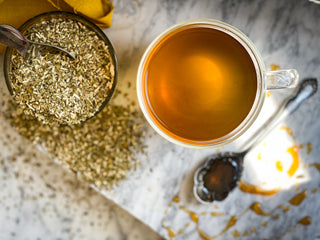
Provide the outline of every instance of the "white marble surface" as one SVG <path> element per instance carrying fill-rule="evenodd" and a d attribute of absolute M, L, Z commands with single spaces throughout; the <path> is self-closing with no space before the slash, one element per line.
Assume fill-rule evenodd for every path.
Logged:
<path fill-rule="evenodd" d="M 292 129 L 293 137 L 279 127 L 272 132 L 261 145 L 246 157 L 244 175 L 245 180 L 267 189 L 280 186 L 284 189 L 275 195 L 268 197 L 244 193 L 236 188 L 225 201 L 203 206 L 196 202 L 192 194 L 192 180 L 194 169 L 216 150 L 193 150 L 174 145 L 161 138 L 149 126 L 147 136 L 148 156 L 140 155 L 141 166 L 130 174 L 117 188 L 107 191 L 101 193 L 166 238 L 185 239 L 207 239 L 199 233 L 199 229 L 208 236 L 215 236 L 226 226 L 232 215 L 239 216 L 238 222 L 222 235 L 218 239 L 233 239 L 235 229 L 241 235 L 240 239 L 274 239 L 278 237 L 285 239 L 320 239 L 319 216 L 320 173 L 313 167 L 307 167 L 307 163 L 319 162 L 320 126 L 320 92 L 309 100 L 289 119 L 282 124 Z M 242 30 L 254 42 L 264 59 L 267 67 L 274 63 L 284 68 L 296 68 L 302 77 L 320 77 L 320 30 L 318 23 L 320 16 L 320 5 L 307 1 L 275 1 L 214 1 L 210 0 L 158 1 L 144 1 L 116 0 L 113 27 L 104 31 L 113 43 L 117 53 L 119 65 L 119 88 L 125 91 L 128 81 L 134 86 L 139 61 L 148 44 L 159 34 L 173 24 L 191 18 L 211 18 L 224 21 Z M 46 158 L 45 154 L 38 151 L 14 132 L 5 120 L 1 120 L 2 135 L 0 148 L 5 167 L 0 172 L 2 178 L 0 214 L 0 239 L 106 239 L 149 239 L 158 238 L 155 234 L 115 205 L 80 183 Z M 220 150 L 234 149 L 252 133 L 253 129 L 261 125 L 264 121 L 291 92 L 291 90 L 279 90 L 267 98 L 262 112 L 256 123 L 246 136 Z M 300 167 L 291 179 L 285 173 L 292 160 L 286 150 L 295 144 L 306 144 L 299 151 Z M 241 213 L 257 200 L 266 212 L 276 209 L 270 216 L 260 216 L 249 210 L 240 217 Z M 292 205 L 287 201 L 300 192 L 306 190 L 308 197 L 298 206 Z M 296 223 L 305 216 L 311 217 L 311 224 L 306 226 Z M 279 158 L 283 163 L 284 173 L 277 171 L 274 165 Z M 127 90 L 131 99 L 136 100 L 135 88 Z M 22 151 L 24 156 L 14 161 L 13 157 L 17 151 Z M 198 216 L 198 223 L 192 220 L 191 215 L 184 208 Z M 313 149 L 308 154 L 307 143 L 312 143 Z M 212 212 L 224 213 L 224 216 L 212 216 Z M 285 206 L 290 206 L 290 211 L 284 211 Z M 54 196 L 52 187 L 58 189 Z M 31 163 L 23 161 L 31 157 Z M 179 202 L 172 201 L 176 195 Z M 263 222 L 268 222 L 267 226 L 262 226 Z M 0 87 L 4 88 L 3 80 Z M 283 208 L 276 208 L 281 204 Z"/>
<path fill-rule="evenodd" d="M 63 239 L 92 239 L 96 240 L 129 239 L 159 239 L 158 235 L 118 206 L 95 191 L 84 183 L 76 179 L 72 174 L 68 173 L 44 154 L 16 133 L 5 122 L 1 121 L 0 129 L 1 133 L 0 144 L 0 163 L 1 167 L 0 176 L 0 240 L 16 239 L 23 240 L 50 239 L 54 240 Z"/>

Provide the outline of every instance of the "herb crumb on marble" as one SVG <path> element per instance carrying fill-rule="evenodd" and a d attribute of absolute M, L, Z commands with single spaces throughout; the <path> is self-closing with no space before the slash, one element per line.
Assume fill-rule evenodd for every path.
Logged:
<path fill-rule="evenodd" d="M 80 124 L 68 126 L 66 125 L 55 125 L 51 126 L 40 122 L 32 116 L 25 114 L 23 110 L 12 101 L 4 112 L 4 116 L 20 134 L 47 151 L 51 157 L 59 162 L 72 172 L 76 173 L 80 178 L 100 189 L 105 188 L 109 189 L 124 179 L 129 171 L 135 169 L 141 162 L 137 159 L 138 153 L 143 154 L 146 147 L 144 144 L 144 121 L 141 113 L 131 102 L 128 106 L 115 105 L 113 100 L 106 106 L 94 117 Z"/>

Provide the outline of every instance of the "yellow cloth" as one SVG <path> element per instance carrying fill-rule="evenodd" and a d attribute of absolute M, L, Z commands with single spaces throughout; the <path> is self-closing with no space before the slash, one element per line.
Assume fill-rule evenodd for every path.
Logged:
<path fill-rule="evenodd" d="M 108 0 L 40 0 L 0 0 L 0 24 L 8 24 L 18 28 L 25 22 L 29 19 L 39 14 L 51 11 L 59 11 L 57 10 L 72 12 L 86 17 L 95 23 L 101 28 L 106 28 L 111 26 L 113 7 L 112 3 Z M 4 51 L 5 47 L 0 43 L 0 53 Z"/>

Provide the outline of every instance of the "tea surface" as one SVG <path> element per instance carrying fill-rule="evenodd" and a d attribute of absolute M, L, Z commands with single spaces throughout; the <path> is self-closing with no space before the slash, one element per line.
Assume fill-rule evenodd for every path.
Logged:
<path fill-rule="evenodd" d="M 176 135 L 181 138 L 194 141 L 208 141 L 222 137 L 234 130 L 247 116 L 254 102 L 257 88 L 257 78 L 253 62 L 243 46 L 233 38 L 225 33 L 214 29 L 197 27 L 181 30 L 160 41 L 148 57 L 144 71 L 145 91 L 147 100 L 152 117 L 162 129 L 171 136 Z"/>

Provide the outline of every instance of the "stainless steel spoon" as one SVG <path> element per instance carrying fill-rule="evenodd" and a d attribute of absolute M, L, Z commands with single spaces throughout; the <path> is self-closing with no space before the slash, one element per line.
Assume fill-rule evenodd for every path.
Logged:
<path fill-rule="evenodd" d="M 226 152 L 211 156 L 208 159 L 195 173 L 194 180 L 194 194 L 197 200 L 202 203 L 209 203 L 215 200 L 220 201 L 225 199 L 228 195 L 237 185 L 241 176 L 243 168 L 243 161 L 246 154 L 266 137 L 266 135 L 287 117 L 297 110 L 301 103 L 316 93 L 317 89 L 317 79 L 311 78 L 309 79 L 305 79 L 300 85 L 296 94 L 283 104 L 276 113 L 275 113 L 253 134 L 251 139 L 242 146 L 241 149 L 245 149 L 241 152 Z"/>
<path fill-rule="evenodd" d="M 48 44 L 42 43 L 32 42 L 34 41 L 29 40 L 18 30 L 10 25 L 0 24 L 0 43 L 1 43 L 9 47 L 14 48 L 25 58 L 29 48 L 35 45 L 39 46 L 46 51 L 54 50 L 60 52 L 62 52 L 66 54 L 73 59 L 75 59 L 75 56 L 66 50 L 60 47 Z"/>

